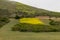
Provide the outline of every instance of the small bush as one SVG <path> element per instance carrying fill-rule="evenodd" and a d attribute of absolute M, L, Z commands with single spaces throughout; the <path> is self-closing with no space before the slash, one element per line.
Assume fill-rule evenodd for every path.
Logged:
<path fill-rule="evenodd" d="M 54 26 L 59 25 L 60 25 L 60 21 L 58 21 L 50 20 L 49 24 Z"/>
<path fill-rule="evenodd" d="M 21 18 L 17 15 L 16 14 L 15 19 L 19 19 Z"/>
<path fill-rule="evenodd" d="M 0 28 L 4 25 L 9 22 L 9 19 L 5 17 L 1 17 L 0 20 Z"/>
<path fill-rule="evenodd" d="M 9 21 L 9 19 L 4 17 L 5 18 L 1 18 L 0 20 L 1 22 L 5 22 L 8 23 Z"/>

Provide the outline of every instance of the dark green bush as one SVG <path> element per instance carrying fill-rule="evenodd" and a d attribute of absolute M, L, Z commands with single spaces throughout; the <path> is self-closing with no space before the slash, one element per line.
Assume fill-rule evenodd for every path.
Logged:
<path fill-rule="evenodd" d="M 0 22 L 4 22 L 8 23 L 9 21 L 9 19 L 5 17 L 1 18 L 0 17 Z"/>
<path fill-rule="evenodd" d="M 4 25 L 9 22 L 9 19 L 5 17 L 1 17 L 0 20 L 0 28 Z"/>
<path fill-rule="evenodd" d="M 50 20 L 49 24 L 52 25 L 56 25 L 54 26 L 59 25 L 60 25 L 60 21 L 58 21 Z"/>
<path fill-rule="evenodd" d="M 25 32 L 56 32 L 60 31 L 60 27 L 58 26 L 54 26 L 42 25 L 40 25 L 36 24 L 38 25 L 28 24 L 20 23 L 22 24 L 18 24 L 13 27 L 12 26 L 12 30 L 16 31 Z"/>
<path fill-rule="evenodd" d="M 20 27 L 12 27 L 12 31 L 19 31 L 20 29 Z"/>
<path fill-rule="evenodd" d="M 19 19 L 21 18 L 17 15 L 16 14 L 15 19 Z"/>

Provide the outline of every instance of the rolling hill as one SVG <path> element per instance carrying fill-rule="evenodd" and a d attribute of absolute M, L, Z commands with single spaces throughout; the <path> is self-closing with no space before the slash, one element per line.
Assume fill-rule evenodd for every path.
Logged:
<path fill-rule="evenodd" d="M 33 16 L 53 16 L 60 17 L 60 12 L 55 12 L 43 9 L 30 6 L 20 3 L 16 2 L 16 10 L 19 12 L 27 13 L 28 15 Z"/>
<path fill-rule="evenodd" d="M 9 1 L 11 2 L 6 1 L 2 1 L 2 3 L 0 0 L 0 17 L 1 15 L 5 16 L 10 17 L 8 16 L 14 15 L 14 17 L 16 13 L 17 14 L 21 16 L 22 15 L 27 16 L 28 18 L 28 16 L 32 17 L 39 16 L 53 16 L 60 17 L 60 12 L 54 12 L 43 9 L 39 8 L 37 8 L 30 6 L 17 2 Z"/>

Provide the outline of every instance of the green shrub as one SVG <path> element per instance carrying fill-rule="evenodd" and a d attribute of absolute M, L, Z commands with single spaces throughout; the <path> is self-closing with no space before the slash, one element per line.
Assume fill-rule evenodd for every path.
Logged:
<path fill-rule="evenodd" d="M 15 19 L 19 19 L 21 18 L 17 15 L 16 14 Z"/>
<path fill-rule="evenodd" d="M 9 19 L 5 17 L 1 17 L 0 20 L 0 28 L 4 25 L 9 22 Z"/>
<path fill-rule="evenodd" d="M 54 26 L 42 25 L 36 25 L 28 24 L 20 23 L 22 24 L 18 24 L 13 27 L 12 26 L 12 30 L 16 31 L 25 32 L 55 32 L 60 31 L 60 27 Z"/>
<path fill-rule="evenodd" d="M 59 25 L 60 25 L 60 21 L 58 21 L 50 20 L 49 24 L 52 25 L 56 25 L 54 26 Z"/>
<path fill-rule="evenodd" d="M 12 27 L 12 31 L 19 31 L 20 29 L 20 27 Z"/>
<path fill-rule="evenodd" d="M 0 22 L 4 22 L 8 23 L 9 21 L 9 19 L 5 17 L 4 17 L 0 19 Z"/>

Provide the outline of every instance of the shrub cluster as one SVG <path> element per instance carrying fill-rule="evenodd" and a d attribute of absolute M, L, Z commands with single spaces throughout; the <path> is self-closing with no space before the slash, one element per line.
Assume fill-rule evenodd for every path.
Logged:
<path fill-rule="evenodd" d="M 28 24 L 20 23 L 22 24 L 18 24 L 13 27 L 12 26 L 12 31 L 16 31 L 25 32 L 55 32 L 60 31 L 60 27 L 55 26 L 57 27 L 54 26 L 52 27 L 53 26 L 43 25 L 36 25 Z"/>
<path fill-rule="evenodd" d="M 0 27 L 1 27 L 10 21 L 9 20 L 9 19 L 5 17 L 1 17 L 0 20 Z"/>
<path fill-rule="evenodd" d="M 58 21 L 50 20 L 49 24 L 54 26 L 59 25 L 60 25 L 60 21 Z"/>

